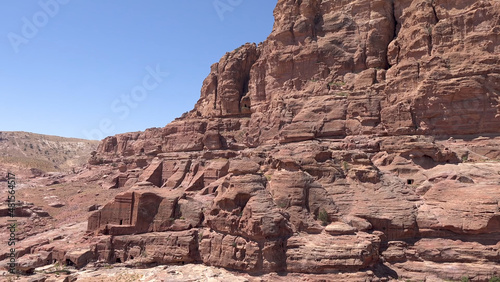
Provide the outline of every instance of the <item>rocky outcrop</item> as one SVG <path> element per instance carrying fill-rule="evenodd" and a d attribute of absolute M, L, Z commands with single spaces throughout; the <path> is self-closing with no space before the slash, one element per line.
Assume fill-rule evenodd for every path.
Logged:
<path fill-rule="evenodd" d="M 260 45 L 247 44 L 227 54 L 211 68 L 211 72 L 203 84 L 201 97 L 192 112 L 161 129 L 151 129 L 141 133 L 129 133 L 105 139 L 98 151 L 104 160 L 112 153 L 124 156 L 135 154 L 156 154 L 160 152 L 210 150 L 252 147 L 267 143 L 286 143 L 317 138 L 353 136 L 360 134 L 394 135 L 411 134 L 457 135 L 500 132 L 498 102 L 499 85 L 498 52 L 498 3 L 491 1 L 470 2 L 462 1 L 454 5 L 444 1 L 373 1 L 359 0 L 346 2 L 332 1 L 300 1 L 284 0 L 279 2 L 275 11 L 276 22 L 269 38 Z"/>
<path fill-rule="evenodd" d="M 129 235 L 104 238 L 95 245 L 95 249 L 98 259 L 111 262 L 122 262 L 136 258 L 146 258 L 148 263 L 167 264 L 179 264 L 190 263 L 198 261 L 197 256 L 198 256 L 196 248 L 197 244 L 196 238 L 197 234 L 192 231 L 178 231 L 180 232 L 160 233 L 150 233 L 138 235 Z"/>
<path fill-rule="evenodd" d="M 242 115 L 249 114 L 251 106 L 249 96 L 247 96 L 249 89 L 250 71 L 259 56 L 260 51 L 255 44 L 246 44 L 226 55 L 217 63 L 211 66 L 211 71 L 209 75 L 203 83 L 202 90 L 202 96 L 196 107 L 203 112 L 212 116 L 223 116 Z"/>
<path fill-rule="evenodd" d="M 287 249 L 287 270 L 291 272 L 308 273 L 327 273 L 337 271 L 354 272 L 371 266 L 378 261 L 379 257 L 378 253 L 380 240 L 377 236 L 360 233 L 358 235 L 350 236 L 332 236 L 323 234 L 317 235 L 294 236 L 288 240 Z"/>
<path fill-rule="evenodd" d="M 434 140 L 429 137 L 358 137 L 354 139 L 310 141 L 257 148 L 240 152 L 235 159 L 204 159 L 216 155 L 185 153 L 179 162 L 160 157 L 144 170 L 145 175 L 158 170 L 159 162 L 163 164 L 161 179 L 168 179 L 177 173 L 167 169 L 183 163 L 181 171 L 176 177 L 178 185 L 158 187 L 147 182 L 117 196 L 115 200 L 93 214 L 89 219 L 88 230 L 111 235 L 94 247 L 95 256 L 113 263 L 118 259 L 123 262 L 146 256 L 149 263 L 182 263 L 197 262 L 250 273 L 291 272 L 325 274 L 339 271 L 355 273 L 364 269 L 372 269 L 378 277 L 420 277 L 427 271 L 421 262 L 477 265 L 478 272 L 467 266 L 468 274 L 475 273 L 480 277 L 486 277 L 483 268 L 490 266 L 494 274 L 499 232 L 498 213 L 499 193 L 497 187 L 500 182 L 498 163 L 466 162 L 461 157 L 465 152 L 471 153 L 483 144 L 500 143 L 498 138 L 467 141 L 469 147 L 463 147 L 462 140 Z M 166 244 L 170 251 L 150 257 L 147 241 L 153 246 Z M 439 278 L 458 277 L 457 273 L 435 266 L 438 270 L 429 272 Z M 198 178 L 198 186 L 188 185 Z M 176 248 L 172 244 L 186 241 Z M 172 241 L 157 238 L 178 238 Z"/>
<path fill-rule="evenodd" d="M 162 128 L 118 135 L 104 139 L 90 162 L 93 166 L 115 163 L 125 179 L 114 181 L 118 189 L 129 188 L 89 218 L 88 230 L 105 237 L 92 248 L 95 257 L 109 262 L 132 261 L 139 256 L 146 257 L 149 263 L 167 264 L 196 262 L 256 274 L 273 272 L 318 274 L 351 273 L 368 270 L 362 279 L 459 279 L 467 275 L 481 282 L 498 275 L 498 238 L 500 234 L 499 193 L 500 75 L 500 5 L 497 1 L 357 0 L 349 1 L 279 0 L 274 12 L 276 21 L 269 38 L 260 44 L 246 44 L 227 54 L 214 66 L 203 83 L 200 99 L 192 111 Z"/>

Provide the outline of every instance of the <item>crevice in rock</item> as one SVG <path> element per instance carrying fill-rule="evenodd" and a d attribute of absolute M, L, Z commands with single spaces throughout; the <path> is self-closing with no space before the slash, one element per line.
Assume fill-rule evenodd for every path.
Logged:
<path fill-rule="evenodd" d="M 429 26 L 427 31 L 428 33 L 428 55 L 431 56 L 432 54 L 433 47 L 432 40 L 432 28 L 434 27 L 430 26 Z"/>
<path fill-rule="evenodd" d="M 249 82 L 250 78 L 248 74 L 244 79 L 242 88 L 240 96 L 240 99 L 248 93 L 249 89 Z"/>
<path fill-rule="evenodd" d="M 312 34 L 312 36 L 313 40 L 317 40 L 317 32 L 320 27 L 321 27 L 321 23 L 323 22 L 323 19 L 321 14 L 316 14 L 313 21 Z"/>
<path fill-rule="evenodd" d="M 321 9 L 321 1 L 316 0 L 312 0 L 310 4 L 312 6 L 314 15 L 311 31 L 312 33 L 312 39 L 316 41 L 318 36 L 318 31 L 321 31 L 323 24 L 323 17 Z"/>
<path fill-rule="evenodd" d="M 133 223 L 133 219 L 135 203 L 135 194 L 137 193 L 133 192 L 132 191 L 131 202 L 131 206 L 129 218 L 130 218 L 129 220 L 129 224 L 132 225 Z"/>
<path fill-rule="evenodd" d="M 215 81 L 215 86 L 214 101 L 213 108 L 215 111 L 217 106 L 218 90 L 218 78 L 216 78 Z"/>
<path fill-rule="evenodd" d="M 112 257 L 116 256 L 114 254 L 115 250 L 114 241 L 114 236 L 110 236 L 109 246 L 109 250 L 106 260 L 109 262 L 111 262 Z"/>
<path fill-rule="evenodd" d="M 410 109 L 409 109 L 412 121 L 413 126 L 416 131 L 417 129 L 418 131 L 419 127 L 417 123 L 417 119 L 415 113 L 412 109 L 411 105 L 410 104 Z"/>
<path fill-rule="evenodd" d="M 367 64 L 367 48 L 366 43 L 364 43 L 363 48 L 363 58 L 364 70 L 368 69 Z M 367 36 L 366 38 L 365 36 L 365 42 L 369 41 L 368 40 Z"/>
<path fill-rule="evenodd" d="M 309 191 L 310 193 L 309 189 L 310 189 L 309 185 L 306 185 L 306 187 L 304 187 L 304 192 L 305 196 L 304 194 L 305 207 L 308 212 L 310 212 L 309 199 Z M 315 216 L 317 216 L 316 214 Z"/>
<path fill-rule="evenodd" d="M 389 61 L 387 56 L 389 49 L 389 45 L 397 38 L 398 32 L 397 28 L 399 23 L 398 22 L 395 15 L 395 6 L 394 1 L 392 1 L 391 6 L 392 23 L 393 29 L 393 36 L 392 40 L 390 40 L 385 50 L 386 65 L 385 65 L 384 69 L 387 70 L 393 66 L 389 63 Z M 398 51 L 397 55 L 396 64 L 399 63 L 399 59 L 400 49 L 399 45 L 397 45 Z"/>
<path fill-rule="evenodd" d="M 396 64 L 399 64 L 400 60 L 400 56 L 401 48 L 399 44 L 397 46 L 397 55 Z"/>
<path fill-rule="evenodd" d="M 264 242 L 260 241 L 256 243 L 258 243 L 259 250 L 257 262 L 255 268 L 258 273 L 262 271 L 263 269 L 264 258 L 263 254 L 265 245 L 264 246 Z"/>
<path fill-rule="evenodd" d="M 438 18 L 435 6 L 435 2 L 436 1 L 432 0 L 431 4 L 433 12 L 433 15 L 435 20 L 435 24 L 437 24 L 439 22 L 439 18 Z"/>
<path fill-rule="evenodd" d="M 397 38 L 398 33 L 397 28 L 399 24 L 396 18 L 395 13 L 395 5 L 393 0 L 391 4 L 392 12 L 391 10 L 392 15 L 393 27 L 393 40 Z"/>
<path fill-rule="evenodd" d="M 433 46 L 432 39 L 432 34 L 433 28 L 439 21 L 435 7 L 435 1 L 433 0 L 431 2 L 431 4 L 434 20 L 434 24 L 433 22 L 431 26 L 429 26 L 427 31 L 428 33 L 428 55 L 430 56 L 432 53 Z"/>
<path fill-rule="evenodd" d="M 237 237 L 235 237 L 232 243 L 233 251 L 233 253 L 231 259 L 235 260 L 235 261 L 239 260 L 237 258 L 237 251 L 238 253 L 237 245 L 236 241 Z"/>
<path fill-rule="evenodd" d="M 238 101 L 238 108 L 241 114 L 243 108 L 248 109 L 251 107 L 246 103 L 242 106 L 241 102 L 243 97 L 246 96 L 249 90 L 249 85 L 250 77 L 248 73 L 243 80 L 242 87 Z"/>
<path fill-rule="evenodd" d="M 202 213 L 200 215 L 200 220 L 197 226 L 201 226 L 205 221 L 205 215 L 206 214 Z"/>
<path fill-rule="evenodd" d="M 178 202 L 178 198 L 175 198 L 173 204 L 173 208 L 171 213 L 170 218 L 179 219 L 182 215 L 179 203 Z"/>

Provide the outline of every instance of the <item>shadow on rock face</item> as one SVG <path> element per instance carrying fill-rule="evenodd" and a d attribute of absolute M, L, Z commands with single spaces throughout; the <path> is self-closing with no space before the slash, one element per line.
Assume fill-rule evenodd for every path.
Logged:
<path fill-rule="evenodd" d="M 389 267 L 383 264 L 377 264 L 373 269 L 374 275 L 380 278 L 385 277 L 390 277 L 394 279 L 398 279 L 399 277 L 396 271 L 395 271 Z"/>

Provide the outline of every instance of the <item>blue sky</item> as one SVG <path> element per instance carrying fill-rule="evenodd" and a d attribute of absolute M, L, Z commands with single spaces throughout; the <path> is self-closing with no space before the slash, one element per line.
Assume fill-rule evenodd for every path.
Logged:
<path fill-rule="evenodd" d="M 198 99 L 203 80 L 209 73 L 210 65 L 218 61 L 224 54 L 247 42 L 263 42 L 272 30 L 273 20 L 272 12 L 277 0 L 216 0 L 192 1 L 142 0 L 25 0 L 20 1 L 1 1 L 0 6 L 0 95 L 1 99 L 0 122 L 0 131 L 25 131 L 69 137 L 96 139 L 119 133 L 143 130 L 150 127 L 162 127 L 184 112 L 191 110 Z"/>

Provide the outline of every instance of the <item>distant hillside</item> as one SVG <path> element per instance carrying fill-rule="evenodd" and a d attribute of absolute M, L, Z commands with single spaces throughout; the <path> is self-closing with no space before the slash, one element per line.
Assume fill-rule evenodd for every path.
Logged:
<path fill-rule="evenodd" d="M 11 165 L 22 168 L 36 168 L 46 172 L 67 170 L 85 164 L 89 157 L 91 152 L 97 148 L 99 141 L 88 140 L 47 135 L 38 134 L 26 132 L 5 132 L 0 132 L 0 163 L 4 165 Z"/>

